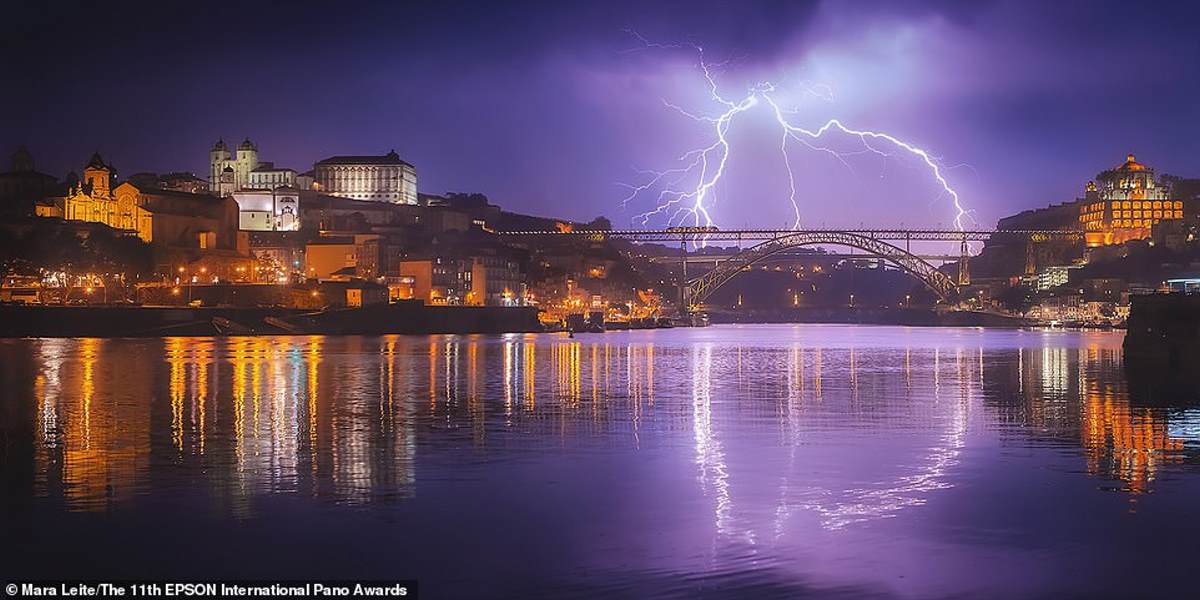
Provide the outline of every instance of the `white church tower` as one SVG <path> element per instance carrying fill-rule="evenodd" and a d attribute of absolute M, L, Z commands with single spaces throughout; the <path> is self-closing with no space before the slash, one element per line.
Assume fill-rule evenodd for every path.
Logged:
<path fill-rule="evenodd" d="M 232 169 L 234 190 L 248 189 L 250 181 L 250 173 L 259 167 L 258 153 L 257 146 L 248 137 L 236 148 L 236 155 L 232 154 L 222 139 L 218 141 L 210 151 L 210 189 L 221 189 L 222 175 L 227 167 Z"/>

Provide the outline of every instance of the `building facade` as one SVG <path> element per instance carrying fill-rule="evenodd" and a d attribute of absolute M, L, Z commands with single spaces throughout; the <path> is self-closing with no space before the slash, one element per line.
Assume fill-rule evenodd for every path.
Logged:
<path fill-rule="evenodd" d="M 34 158 L 23 145 L 11 157 L 10 170 L 0 174 L 0 212 L 25 212 L 31 203 L 55 194 L 58 187 L 57 177 L 35 171 Z"/>
<path fill-rule="evenodd" d="M 1155 179 L 1153 170 L 1136 161 L 1131 153 L 1124 163 L 1115 169 L 1100 174 L 1099 183 L 1088 182 L 1083 199 L 1078 202 L 1078 222 L 1090 247 L 1118 244 L 1128 241 L 1150 237 L 1152 227 L 1164 221 L 1181 220 L 1185 217 L 1185 206 L 1182 200 L 1174 198 L 1170 186 Z"/>
<path fill-rule="evenodd" d="M 412 165 L 400 159 L 394 150 L 383 156 L 334 156 L 315 163 L 313 171 L 313 185 L 316 190 L 329 194 L 353 199 L 416 205 L 417 201 L 416 171 Z"/>
<path fill-rule="evenodd" d="M 259 167 L 258 152 L 257 146 L 247 138 L 236 148 L 236 154 L 231 153 L 222 139 L 218 141 L 210 151 L 210 188 L 218 191 L 222 174 L 227 167 L 232 170 L 234 189 L 242 189 L 248 186 L 250 179 L 250 173 Z"/>
<path fill-rule="evenodd" d="M 526 297 L 525 274 L 521 262 L 514 257 L 495 253 L 480 252 L 461 256 L 437 256 L 416 259 L 412 258 L 401 260 L 397 265 L 394 278 L 409 291 L 396 297 L 418 299 L 429 305 L 509 306 L 523 304 Z"/>
<path fill-rule="evenodd" d="M 150 217 L 147 211 L 139 205 L 135 196 L 115 194 L 111 184 L 116 170 L 106 163 L 97 152 L 91 158 L 84 170 L 82 180 L 69 188 L 65 196 L 51 199 L 37 207 L 37 216 L 56 217 L 72 221 L 99 223 L 118 230 L 135 233 L 145 241 L 150 241 Z"/>
<path fill-rule="evenodd" d="M 160 189 L 126 182 L 113 187 L 114 169 L 98 154 L 94 154 L 85 169 L 82 181 L 71 188 L 65 196 L 52 198 L 36 207 L 38 216 L 61 218 L 65 220 L 97 223 L 135 235 L 146 242 L 170 247 L 203 250 L 238 250 L 237 226 L 238 220 L 237 203 L 231 198 L 221 198 L 211 195 Z"/>
<path fill-rule="evenodd" d="M 272 190 L 279 187 L 295 187 L 297 183 L 296 173 L 293 169 L 276 167 L 270 162 L 262 162 L 249 173 L 246 189 L 253 189 Z"/>
<path fill-rule="evenodd" d="M 239 209 L 239 229 L 246 231 L 295 231 L 300 229 L 300 193 L 295 187 L 282 186 L 267 190 L 247 190 L 235 191 L 231 194 Z"/>

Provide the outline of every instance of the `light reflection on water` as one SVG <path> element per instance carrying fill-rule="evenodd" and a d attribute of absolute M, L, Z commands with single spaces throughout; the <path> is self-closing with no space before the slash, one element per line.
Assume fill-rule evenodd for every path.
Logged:
<path fill-rule="evenodd" d="M 1010 572 L 1034 568 L 1025 558 L 996 558 L 1006 543 L 1052 548 L 1058 541 L 1038 533 L 1045 521 L 1093 509 L 1101 520 L 1114 497 L 1126 506 L 1116 515 L 1148 511 L 1138 500 L 1158 491 L 1164 473 L 1195 488 L 1189 455 L 1200 421 L 1192 408 L 1132 404 L 1122 374 L 1120 335 L 824 326 L 744 326 L 566 337 L 548 335 L 392 337 L 171 338 L 150 340 L 0 340 L 7 415 L 20 415 L 29 442 L 6 454 L 7 497 L 49 528 L 59 514 L 149 515 L 202 498 L 196 524 L 274 524 L 281 501 L 302 519 L 321 519 L 352 539 L 400 530 L 407 539 L 430 543 L 405 527 L 423 521 L 440 521 L 442 537 L 459 522 L 489 522 L 500 531 L 520 518 L 521 536 L 539 539 L 559 568 L 531 572 L 563 594 L 601 589 L 593 578 L 604 576 L 618 593 L 690 593 L 705 574 L 731 578 L 723 584 L 792 596 L 794 587 L 907 595 L 1078 590 L 1046 573 L 1009 582 Z M 502 569 L 505 543 L 473 529 L 450 534 L 472 545 L 480 576 Z M 967 579 L 960 573 L 923 569 L 917 556 L 955 554 L 948 563 L 991 561 L 995 573 Z M 437 554 L 409 558 L 423 575 L 469 594 L 478 589 L 439 572 Z M 500 513 L 491 503 L 511 502 L 544 521 Z M 1019 502 L 1050 502 L 1053 515 L 1033 516 Z M 1170 522 L 1170 508 L 1153 505 L 1146 524 Z M 989 545 L 964 549 L 960 536 L 988 535 Z M 1011 478 L 1029 487 L 990 484 Z"/>

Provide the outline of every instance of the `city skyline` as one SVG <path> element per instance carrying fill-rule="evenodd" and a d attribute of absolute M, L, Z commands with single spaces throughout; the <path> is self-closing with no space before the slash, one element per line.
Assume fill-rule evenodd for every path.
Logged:
<path fill-rule="evenodd" d="M 697 114 L 713 112 L 692 44 L 704 46 L 706 60 L 723 64 L 714 77 L 733 96 L 763 80 L 826 86 L 832 96 L 794 101 L 806 126 L 834 118 L 888 132 L 928 150 L 950 168 L 947 177 L 983 227 L 1017 211 L 1079 198 L 1087 181 L 1131 152 L 1160 172 L 1190 177 L 1200 172 L 1193 158 L 1200 145 L 1174 123 L 1189 120 L 1200 81 L 1186 68 L 1198 46 L 1181 32 L 1195 8 L 1163 4 L 1139 14 L 1139 28 L 1120 29 L 1122 14 L 1114 4 L 1072 3 L 1037 9 L 1009 3 L 889 5 L 785 4 L 747 9 L 715 4 L 559 8 L 531 3 L 447 11 L 427 6 L 352 5 L 333 14 L 304 3 L 285 12 L 254 6 L 232 20 L 215 14 L 180 15 L 167 8 L 119 2 L 103 14 L 75 5 L 18 8 L 24 28 L 12 38 L 10 49 L 29 49 L 33 36 L 61 39 L 82 15 L 91 30 L 119 32 L 111 45 L 57 44 L 23 58 L 13 72 L 27 92 L 8 98 L 6 153 L 25 143 L 43 171 L 61 177 L 97 150 L 125 175 L 141 171 L 206 173 L 206 152 L 218 137 L 231 144 L 250 136 L 277 165 L 302 171 L 328 155 L 397 153 L 420 170 L 422 193 L 480 192 L 515 211 L 585 220 L 601 214 L 622 225 L 647 207 L 621 207 L 625 184 L 641 183 L 638 169 L 663 169 L 707 131 L 663 105 L 666 100 Z M 847 168 L 821 153 L 793 152 L 807 224 L 848 225 L 871 220 L 948 225 L 953 219 L 922 170 L 903 160 L 853 156 Z M 775 135 L 762 120 L 747 119 L 731 140 L 738 150 L 715 209 L 722 225 L 779 226 L 789 213 Z M 1121 44 L 1114 44 L 1104 32 L 1121 30 Z"/>

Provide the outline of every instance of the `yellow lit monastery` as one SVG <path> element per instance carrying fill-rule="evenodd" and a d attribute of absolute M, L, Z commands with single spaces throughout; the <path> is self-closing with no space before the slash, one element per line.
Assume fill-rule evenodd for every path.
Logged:
<path fill-rule="evenodd" d="M 1148 238 L 1151 234 L 1151 228 L 1162 221 L 1184 219 L 1184 201 L 1172 198 L 1170 186 L 1155 180 L 1153 170 L 1136 161 L 1134 155 L 1130 154 L 1124 163 L 1113 170 L 1103 173 L 1099 182 L 1088 182 L 1085 191 L 1085 198 L 1079 204 L 1079 224 L 1084 231 L 1088 247 L 1117 244 L 1131 240 Z"/>

